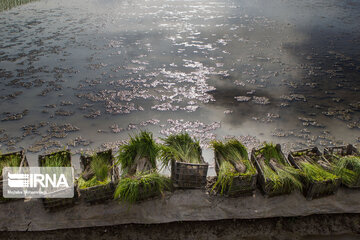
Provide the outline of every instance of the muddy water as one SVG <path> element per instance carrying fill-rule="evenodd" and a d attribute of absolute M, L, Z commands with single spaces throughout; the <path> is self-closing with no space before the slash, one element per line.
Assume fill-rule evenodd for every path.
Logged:
<path fill-rule="evenodd" d="M 205 147 L 210 139 L 237 136 L 250 147 L 265 141 L 281 142 L 285 149 L 308 147 L 314 145 L 323 146 L 346 143 L 359 144 L 360 140 L 360 24 L 360 5 L 359 1 L 313 0 L 300 1 L 286 0 L 207 0 L 180 1 L 176 0 L 147 0 L 125 1 L 109 0 L 65 1 L 42 0 L 0 12 L 0 148 L 3 152 L 22 148 L 27 149 L 31 165 L 36 165 L 36 154 L 66 146 L 76 152 L 99 148 L 115 147 L 138 129 L 150 129 L 158 137 L 186 130 L 199 138 Z M 207 150 L 204 158 L 212 164 L 211 151 Z M 75 161 L 78 167 L 78 158 L 74 157 Z"/>

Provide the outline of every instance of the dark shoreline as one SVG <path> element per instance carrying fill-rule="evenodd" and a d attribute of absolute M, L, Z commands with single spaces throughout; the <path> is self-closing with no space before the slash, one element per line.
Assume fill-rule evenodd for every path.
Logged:
<path fill-rule="evenodd" d="M 80 228 L 44 231 L 0 231 L 0 239 L 21 239 L 25 240 L 30 239 L 70 239 L 75 235 L 77 240 L 84 239 L 88 240 L 95 239 L 193 239 L 275 239 L 315 239 L 328 236 L 331 239 L 360 239 L 360 214 L 326 214 L 322 215 L 314 215 L 302 217 L 283 217 L 260 219 L 243 219 L 208 221 L 175 222 L 162 224 L 129 224 L 101 227 Z"/>

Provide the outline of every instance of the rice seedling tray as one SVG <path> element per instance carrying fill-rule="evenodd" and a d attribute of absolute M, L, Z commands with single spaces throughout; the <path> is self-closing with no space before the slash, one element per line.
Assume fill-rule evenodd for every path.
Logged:
<path fill-rule="evenodd" d="M 274 188 L 275 184 L 274 182 L 269 179 L 266 178 L 263 170 L 259 161 L 259 159 L 256 155 L 256 152 L 260 151 L 263 148 L 253 148 L 251 152 L 251 160 L 255 166 L 256 169 L 258 174 L 257 177 L 257 184 L 259 185 L 260 189 L 266 197 L 272 197 L 291 193 L 291 191 L 292 190 L 279 188 L 279 189 Z M 287 164 L 291 165 L 290 163 L 283 153 L 279 144 L 277 144 L 276 147 L 277 150 Z"/>
<path fill-rule="evenodd" d="M 240 176 L 234 177 L 233 181 L 229 189 L 228 188 L 225 194 L 225 195 L 231 197 L 236 197 L 241 196 L 252 195 L 256 188 L 257 178 L 258 173 L 247 176 Z M 215 153 L 215 170 L 218 176 L 220 166 L 219 162 L 218 155 L 219 154 Z"/>
<path fill-rule="evenodd" d="M 328 161 L 332 163 L 335 163 L 340 160 L 335 156 L 337 156 L 342 157 L 351 155 L 356 156 L 360 156 L 360 155 L 359 151 L 351 144 L 346 145 L 330 147 L 326 147 L 324 150 L 324 156 Z M 349 188 L 360 188 L 360 174 L 359 174 L 356 180 L 352 183 L 347 183 L 343 181 L 342 182 L 343 185 Z"/>
<path fill-rule="evenodd" d="M 77 193 L 78 192 L 74 191 L 74 198 L 43 198 L 43 204 L 44 208 L 48 211 L 55 211 L 70 207 L 74 205 L 77 198 Z M 71 166 L 71 155 L 70 151 L 64 150 L 62 151 L 54 152 L 49 154 L 43 155 L 39 155 L 38 158 L 38 163 L 40 167 L 46 167 L 47 165 L 45 164 L 47 156 L 48 157 L 52 157 L 58 155 L 62 155 L 66 158 L 64 162 L 67 166 Z M 74 185 L 74 190 L 77 188 Z"/>
<path fill-rule="evenodd" d="M 1 154 L 0 157 L 0 161 L 4 161 L 4 158 L 13 156 L 17 156 L 21 159 L 18 167 L 28 167 L 29 165 L 26 158 L 25 152 L 22 149 L 21 151 L 13 152 L 5 154 Z M 3 187 L 4 179 L 3 181 L 2 170 L 0 173 L 0 203 L 5 203 L 11 201 L 18 200 L 21 198 L 4 198 L 3 195 Z"/>
<path fill-rule="evenodd" d="M 142 185 L 139 189 L 139 193 L 138 197 L 136 201 L 139 202 L 152 198 L 153 198 L 160 195 L 160 193 L 154 184 L 151 184 L 150 186 L 146 188 L 143 186 Z"/>
<path fill-rule="evenodd" d="M 331 195 L 335 193 L 338 189 L 340 185 L 340 178 L 336 178 L 335 180 L 317 181 L 313 180 L 314 181 L 306 181 L 305 177 L 302 177 L 303 187 L 303 193 L 307 200 L 310 200 Z M 322 161 L 330 165 L 330 163 L 325 159 L 323 155 L 317 147 L 305 149 L 289 152 L 288 158 L 291 164 L 297 169 L 301 169 L 299 164 L 300 158 L 296 155 L 309 157 L 313 162 L 318 163 Z M 325 169 L 323 166 L 324 170 L 329 171 L 331 169 Z"/>
<path fill-rule="evenodd" d="M 205 188 L 207 181 L 208 162 L 207 164 L 201 155 L 201 162 L 203 162 L 199 164 L 193 163 L 188 163 L 171 160 L 171 179 L 175 187 L 180 188 Z"/>
<path fill-rule="evenodd" d="M 326 147 L 324 150 L 324 155 L 328 160 L 332 160 L 331 156 L 329 155 L 336 154 L 334 155 L 345 156 L 352 155 L 356 156 L 360 156 L 360 154 L 358 150 L 351 144 L 346 145 L 331 147 Z"/>
<path fill-rule="evenodd" d="M 79 196 L 83 199 L 88 203 L 92 204 L 96 203 L 100 203 L 114 198 L 114 193 L 117 182 L 119 179 L 119 173 L 118 169 L 115 165 L 115 161 L 112 154 L 112 149 L 96 153 L 97 156 L 101 156 L 108 160 L 109 167 L 111 167 L 110 174 L 111 181 L 107 184 L 99 185 L 83 189 L 78 188 Z M 87 156 L 81 155 L 80 160 L 80 165 L 83 172 L 90 165 L 92 160 L 93 160 L 93 156 Z"/>

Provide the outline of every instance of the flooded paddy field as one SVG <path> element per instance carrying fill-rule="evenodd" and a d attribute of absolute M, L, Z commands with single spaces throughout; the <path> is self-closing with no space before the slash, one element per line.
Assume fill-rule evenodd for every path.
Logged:
<path fill-rule="evenodd" d="M 26 148 L 30 165 L 37 165 L 37 154 L 67 146 L 75 153 L 102 148 L 115 148 L 140 128 L 150 130 L 159 138 L 185 130 L 200 139 L 205 149 L 210 139 L 237 136 L 250 148 L 266 141 L 282 143 L 285 150 L 316 145 L 321 147 L 346 143 L 360 145 L 360 2 L 353 0 L 308 0 L 304 1 L 282 0 L 267 1 L 263 0 L 171 0 L 102 1 L 98 0 L 70 1 L 40 0 L 0 12 L 0 151 L 5 152 Z M 211 151 L 207 148 L 204 159 L 214 166 Z M 74 157 L 75 167 L 79 166 L 78 157 Z M 210 175 L 215 174 L 211 167 Z"/>

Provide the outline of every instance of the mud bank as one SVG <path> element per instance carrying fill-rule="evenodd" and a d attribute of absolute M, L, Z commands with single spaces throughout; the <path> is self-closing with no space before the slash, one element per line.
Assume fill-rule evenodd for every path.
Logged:
<path fill-rule="evenodd" d="M 216 221 L 230 219 L 258 219 L 278 217 L 292 217 L 309 216 L 315 214 L 336 214 L 355 213 L 360 214 L 360 191 L 342 188 L 334 195 L 308 201 L 297 191 L 290 195 L 284 195 L 270 198 L 266 198 L 257 190 L 253 196 L 234 198 L 229 198 L 217 196 L 210 196 L 201 190 L 178 190 L 172 193 L 167 193 L 164 197 L 152 199 L 135 204 L 131 206 L 113 201 L 95 205 L 88 205 L 82 202 L 73 207 L 52 212 L 45 211 L 41 199 L 34 199 L 30 201 L 16 201 L 0 205 L 0 231 L 40 231 L 64 229 L 107 226 L 111 226 L 123 224 L 162 224 L 183 221 Z"/>
<path fill-rule="evenodd" d="M 0 232 L 0 239 L 23 239 L 21 240 L 34 239 L 42 240 L 49 239 L 69 239 L 73 236 L 80 240 L 85 239 L 89 240 L 96 239 L 179 239 L 245 239 L 249 240 L 286 239 L 300 240 L 305 239 L 345 239 L 349 240 L 356 239 L 360 239 L 360 214 L 328 214 L 326 215 L 315 215 L 303 217 L 273 218 L 250 220 L 246 219 L 240 220 L 197 221 L 187 222 L 177 222 L 161 224 L 130 224 L 101 227 L 46 231 L 24 232 Z"/>

